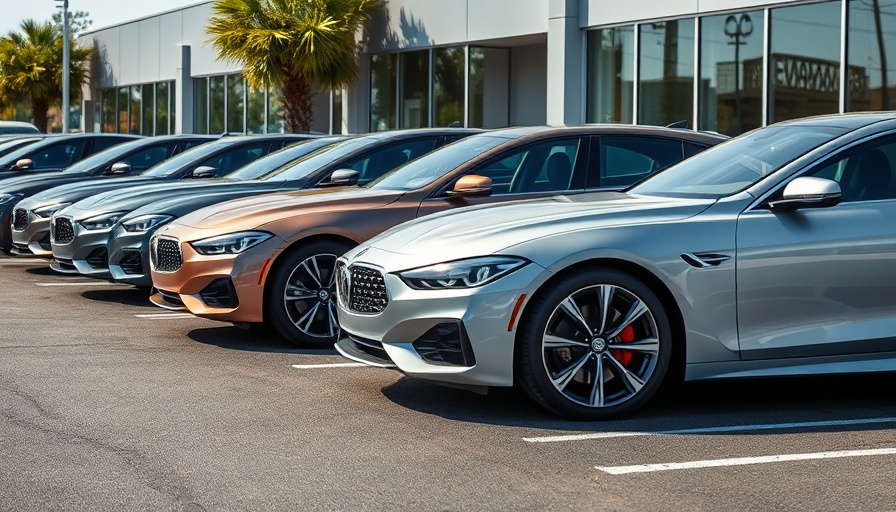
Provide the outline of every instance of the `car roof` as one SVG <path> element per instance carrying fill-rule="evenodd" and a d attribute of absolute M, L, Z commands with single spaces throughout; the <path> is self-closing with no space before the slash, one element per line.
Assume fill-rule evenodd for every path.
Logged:
<path fill-rule="evenodd" d="M 447 135 L 462 134 L 471 135 L 485 132 L 488 130 L 476 128 L 450 127 L 438 127 L 436 128 L 422 128 L 395 130 L 380 132 L 373 132 L 361 135 L 368 138 L 380 139 L 412 137 L 422 135 Z"/>
<path fill-rule="evenodd" d="M 896 120 L 896 113 L 892 112 L 851 112 L 853 113 L 831 114 L 814 116 L 784 121 L 775 124 L 783 126 L 795 125 L 804 126 L 825 126 L 842 128 L 849 130 L 853 130 L 880 122 Z"/>
<path fill-rule="evenodd" d="M 678 138 L 698 142 L 715 141 L 719 142 L 730 138 L 724 135 L 712 132 L 700 132 L 686 129 L 644 125 L 612 124 L 564 125 L 553 126 L 549 125 L 520 127 L 502 129 L 489 132 L 490 135 L 506 138 L 510 140 L 529 137 L 538 138 L 548 136 L 568 134 L 573 135 L 589 134 L 600 135 L 611 135 L 657 136 Z"/>

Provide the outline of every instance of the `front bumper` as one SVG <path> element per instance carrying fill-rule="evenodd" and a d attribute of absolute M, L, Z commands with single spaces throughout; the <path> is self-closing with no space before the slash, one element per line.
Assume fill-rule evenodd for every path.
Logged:
<path fill-rule="evenodd" d="M 52 249 L 50 243 L 50 217 L 44 218 L 34 215 L 32 211 L 28 209 L 28 225 L 23 231 L 12 230 L 13 253 L 22 256 L 34 256 L 48 258 L 52 257 Z"/>
<path fill-rule="evenodd" d="M 79 273 L 86 276 L 98 278 L 111 278 L 108 265 L 107 244 L 109 240 L 110 229 L 96 230 L 86 230 L 74 219 L 72 223 L 75 235 L 72 242 L 60 245 L 54 240 L 52 244 L 52 254 L 55 261 L 50 266 L 55 270 L 65 273 Z"/>
<path fill-rule="evenodd" d="M 152 287 L 152 281 L 149 264 L 149 241 L 152 234 L 155 230 L 144 232 L 128 232 L 119 225 L 115 227 L 110 235 L 107 247 L 110 276 L 116 281 L 144 287 Z"/>
<path fill-rule="evenodd" d="M 283 248 L 285 241 L 276 236 L 240 254 L 209 256 L 198 254 L 187 242 L 180 242 L 182 263 L 179 269 L 173 272 L 161 272 L 151 268 L 152 283 L 156 291 L 151 297 L 152 302 L 163 307 L 178 307 L 177 301 L 169 300 L 176 296 L 187 310 L 197 316 L 225 322 L 241 323 L 245 322 L 258 323 L 263 321 L 264 272 L 269 269 L 270 263 Z M 216 300 L 224 295 L 231 300 Z M 229 302 L 234 306 L 229 308 L 223 305 Z"/>
<path fill-rule="evenodd" d="M 340 326 L 348 336 L 337 343 L 337 350 L 345 357 L 374 366 L 389 367 L 393 365 L 404 374 L 423 379 L 461 386 L 512 386 L 515 333 L 519 317 L 510 325 L 514 310 L 524 293 L 526 301 L 547 270 L 535 264 L 530 264 L 509 275 L 481 287 L 449 290 L 413 290 L 396 275 L 384 273 L 390 302 L 380 314 L 362 314 L 348 310 L 340 300 L 338 311 Z M 441 331 L 458 340 L 454 363 L 446 363 L 433 353 L 432 336 Z M 457 325 L 457 334 L 452 330 L 451 325 Z"/>

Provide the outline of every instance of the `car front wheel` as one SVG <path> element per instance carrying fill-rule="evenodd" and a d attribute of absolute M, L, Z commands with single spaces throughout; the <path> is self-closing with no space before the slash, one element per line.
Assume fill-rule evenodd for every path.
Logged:
<path fill-rule="evenodd" d="M 661 302 L 649 287 L 631 275 L 614 270 L 589 269 L 553 283 L 534 297 L 519 327 L 517 369 L 520 383 L 529 396 L 548 410 L 570 418 L 588 420 L 612 419 L 629 413 L 641 406 L 657 392 L 668 370 L 671 356 L 671 327 Z"/>
<path fill-rule="evenodd" d="M 335 269 L 337 258 L 350 249 L 349 245 L 333 241 L 320 241 L 311 243 L 287 254 L 270 276 L 265 295 L 266 304 L 265 311 L 266 322 L 288 341 L 298 345 L 316 347 L 332 346 L 338 339 L 340 331 L 336 314 Z"/>

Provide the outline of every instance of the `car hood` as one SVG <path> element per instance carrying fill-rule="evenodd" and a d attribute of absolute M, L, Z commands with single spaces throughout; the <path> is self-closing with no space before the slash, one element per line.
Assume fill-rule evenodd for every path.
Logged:
<path fill-rule="evenodd" d="M 278 183 L 258 181 L 224 180 L 192 180 L 145 184 L 138 186 L 123 188 L 118 188 L 93 195 L 79 202 L 77 206 L 82 209 L 109 211 L 129 211 L 157 200 L 187 195 L 198 195 L 215 191 L 249 189 L 262 191 L 278 189 Z"/>
<path fill-rule="evenodd" d="M 623 193 L 603 192 L 573 196 L 556 196 L 552 198 L 452 210 L 421 218 L 398 226 L 373 239 L 367 244 L 383 251 L 418 257 L 430 261 L 443 261 L 492 254 L 521 243 L 557 234 L 627 225 L 676 221 L 696 215 L 713 204 L 715 200 L 699 199 L 677 199 L 652 196 L 633 196 Z"/>
<path fill-rule="evenodd" d="M 392 203 L 404 194 L 400 191 L 367 189 L 356 187 L 310 189 L 287 193 L 277 193 L 260 195 L 229 201 L 195 211 L 183 217 L 171 225 L 172 228 L 178 224 L 196 228 L 232 232 L 259 228 L 276 221 L 287 221 L 292 217 L 329 211 L 376 207 Z"/>
<path fill-rule="evenodd" d="M 76 202 L 102 192 L 159 181 L 158 177 L 121 177 L 100 179 L 68 184 L 51 188 L 35 194 L 30 198 L 19 204 L 23 207 L 32 208 L 52 204 Z"/>
<path fill-rule="evenodd" d="M 19 194 L 30 195 L 43 190 L 71 183 L 77 183 L 97 178 L 87 173 L 40 173 L 26 176 L 20 175 L 0 181 L 0 194 Z"/>
<path fill-rule="evenodd" d="M 196 210 L 226 202 L 266 193 L 276 188 L 277 191 L 284 191 L 299 190 L 300 186 L 293 184 L 284 184 L 279 188 L 271 186 L 272 182 L 257 182 L 265 186 L 248 187 L 224 187 L 211 190 L 203 190 L 201 194 L 178 195 L 157 200 L 139 207 L 127 214 L 123 219 L 129 219 L 145 215 L 162 214 L 177 217 L 182 217 Z"/>

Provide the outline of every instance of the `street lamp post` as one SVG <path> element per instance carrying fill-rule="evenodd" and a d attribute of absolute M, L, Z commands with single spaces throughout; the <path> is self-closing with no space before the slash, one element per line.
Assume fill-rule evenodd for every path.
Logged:
<path fill-rule="evenodd" d="M 68 14 L 68 10 L 69 0 L 53 0 L 62 3 L 63 39 L 62 86 L 62 133 L 69 133 L 70 104 L 70 32 Z"/>

